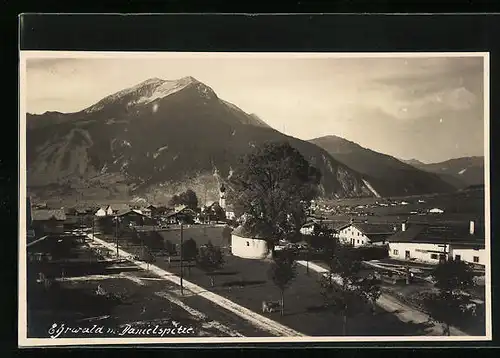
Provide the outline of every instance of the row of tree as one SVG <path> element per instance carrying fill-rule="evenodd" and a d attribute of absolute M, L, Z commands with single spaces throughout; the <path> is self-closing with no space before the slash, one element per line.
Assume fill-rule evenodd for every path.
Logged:
<path fill-rule="evenodd" d="M 348 318 L 356 314 L 366 311 L 366 307 L 372 310 L 381 293 L 379 282 L 373 275 L 362 276 L 362 263 L 352 249 L 346 246 L 337 244 L 336 240 L 330 239 L 322 250 L 323 261 L 328 267 L 327 273 L 319 276 L 318 287 L 323 298 L 323 308 L 340 314 L 343 319 L 343 332 L 347 335 Z M 296 269 L 295 253 L 285 250 L 274 256 L 269 272 L 270 277 L 281 293 L 281 315 L 284 315 L 284 301 L 285 291 L 292 283 L 297 274 Z M 326 235 L 329 231 L 326 227 L 322 235 Z"/>
<path fill-rule="evenodd" d="M 328 267 L 327 273 L 319 277 L 319 289 L 324 301 L 322 307 L 341 315 L 343 319 L 343 334 L 347 335 L 348 323 L 348 318 L 367 311 L 374 311 L 375 305 L 381 294 L 380 280 L 372 274 L 365 275 L 362 270 L 362 263 L 353 249 L 345 245 L 333 245 L 324 251 L 324 261 Z M 444 335 L 450 335 L 450 327 L 454 325 L 461 326 L 476 314 L 476 308 L 467 290 L 474 285 L 474 274 L 470 265 L 462 261 L 451 259 L 439 264 L 433 271 L 431 275 L 435 282 L 436 292 L 427 293 L 422 302 L 424 311 L 434 320 L 442 324 Z M 281 315 L 284 311 L 284 297 L 285 291 L 292 283 L 296 275 L 296 263 L 293 253 L 286 251 L 275 257 L 269 271 L 270 277 L 281 292 Z"/>

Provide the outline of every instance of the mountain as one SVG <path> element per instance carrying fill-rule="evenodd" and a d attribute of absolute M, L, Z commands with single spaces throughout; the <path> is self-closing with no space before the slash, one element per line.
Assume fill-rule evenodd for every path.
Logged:
<path fill-rule="evenodd" d="M 324 197 L 369 196 L 373 194 L 362 175 L 335 160 L 324 150 L 311 143 L 287 136 L 270 127 L 256 115 L 249 115 L 234 105 L 219 98 L 211 88 L 191 77 L 187 77 L 174 81 L 170 81 L 154 78 L 106 97 L 84 110 L 74 113 L 47 112 L 40 115 L 27 114 L 27 140 L 28 188 L 33 192 L 53 196 L 73 197 L 77 200 L 90 200 L 132 198 L 138 200 L 145 197 L 152 201 L 162 201 L 173 194 L 190 187 L 197 192 L 200 198 L 216 200 L 219 184 L 229 176 L 243 154 L 247 153 L 256 145 L 270 141 L 287 141 L 323 173 L 321 188 Z"/>
<path fill-rule="evenodd" d="M 335 159 L 365 176 L 371 185 L 383 196 L 396 196 L 415 195 L 433 193 L 445 193 L 457 190 L 453 186 L 443 180 L 436 174 L 420 170 L 393 157 L 362 147 L 355 143 L 334 135 L 331 135 L 310 140 L 310 142 L 326 150 Z"/>
<path fill-rule="evenodd" d="M 484 184 L 484 157 L 480 156 L 474 156 L 470 157 L 464 157 L 452 159 L 443 162 L 427 164 L 422 163 L 414 166 L 425 171 L 438 174 L 445 180 L 460 188 L 464 188 L 468 186 L 472 186 Z"/>
<path fill-rule="evenodd" d="M 400 159 L 401 163 L 402 162 L 412 166 L 417 167 L 421 165 L 425 165 L 426 164 L 416 159 L 413 158 L 408 160 Z"/>

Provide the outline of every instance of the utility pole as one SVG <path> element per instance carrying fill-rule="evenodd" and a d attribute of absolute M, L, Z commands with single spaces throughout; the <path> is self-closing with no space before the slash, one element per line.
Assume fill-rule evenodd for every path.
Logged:
<path fill-rule="evenodd" d="M 181 222 L 180 229 L 180 283 L 181 295 L 183 295 L 183 225 Z"/>
<path fill-rule="evenodd" d="M 119 257 L 119 253 L 118 236 L 118 218 L 115 214 L 115 231 L 116 249 L 116 254 L 117 258 Z"/>
<path fill-rule="evenodd" d="M 94 238 L 94 225 L 93 216 L 92 219 L 92 226 L 91 237 L 93 241 Z M 92 250 L 89 246 L 89 263 L 93 262 L 92 261 Z"/>
<path fill-rule="evenodd" d="M 307 254 L 306 263 L 306 274 L 309 275 L 309 256 L 310 256 L 309 252 L 310 248 L 309 250 L 309 244 L 306 249 L 306 256 Z"/>

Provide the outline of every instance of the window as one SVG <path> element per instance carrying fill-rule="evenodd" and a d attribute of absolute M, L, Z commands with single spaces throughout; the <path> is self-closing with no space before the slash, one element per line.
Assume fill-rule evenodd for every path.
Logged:
<path fill-rule="evenodd" d="M 394 255 L 398 255 L 398 250 L 396 249 L 394 249 L 393 252 Z"/>
<path fill-rule="evenodd" d="M 438 255 L 436 254 L 431 254 L 431 259 L 438 259 Z"/>
<path fill-rule="evenodd" d="M 357 236 L 360 236 L 360 234 L 361 233 L 357 232 Z"/>
<path fill-rule="evenodd" d="M 479 257 L 478 256 L 474 256 L 473 258 L 473 262 L 475 263 L 479 263 Z"/>
<path fill-rule="evenodd" d="M 249 246 L 250 246 L 249 243 L 249 241 L 246 241 L 246 245 Z"/>
<path fill-rule="evenodd" d="M 455 259 L 456 261 L 460 261 L 461 259 L 461 255 L 455 255 Z"/>
<path fill-rule="evenodd" d="M 360 240 L 357 240 L 358 245 L 360 242 Z"/>

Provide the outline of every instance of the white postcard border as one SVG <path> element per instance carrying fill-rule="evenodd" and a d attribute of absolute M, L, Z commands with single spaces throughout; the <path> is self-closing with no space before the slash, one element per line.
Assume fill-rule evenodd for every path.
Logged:
<path fill-rule="evenodd" d="M 490 197 L 490 86 L 489 82 L 490 66 L 489 52 L 402 52 L 370 53 L 357 52 L 343 53 L 304 53 L 268 52 L 264 53 L 248 52 L 144 52 L 62 51 L 20 51 L 19 126 L 19 229 L 19 233 L 18 306 L 18 345 L 23 348 L 36 347 L 108 345 L 167 344 L 183 344 L 250 343 L 327 342 L 338 343 L 361 342 L 421 342 L 492 341 L 491 283 L 491 228 Z M 487 254 L 487 264 L 485 276 L 486 294 L 486 332 L 485 336 L 398 336 L 376 337 L 372 336 L 352 337 L 284 337 L 256 338 L 252 337 L 236 338 L 215 337 L 211 338 L 64 338 L 27 338 L 26 260 L 26 215 L 27 211 L 26 200 L 27 191 L 26 182 L 26 60 L 31 59 L 51 58 L 56 59 L 114 59 L 118 57 L 130 59 L 191 58 L 195 57 L 206 58 L 270 58 L 292 59 L 329 58 L 393 58 L 484 57 L 484 132 L 485 206 L 485 247 Z"/>

